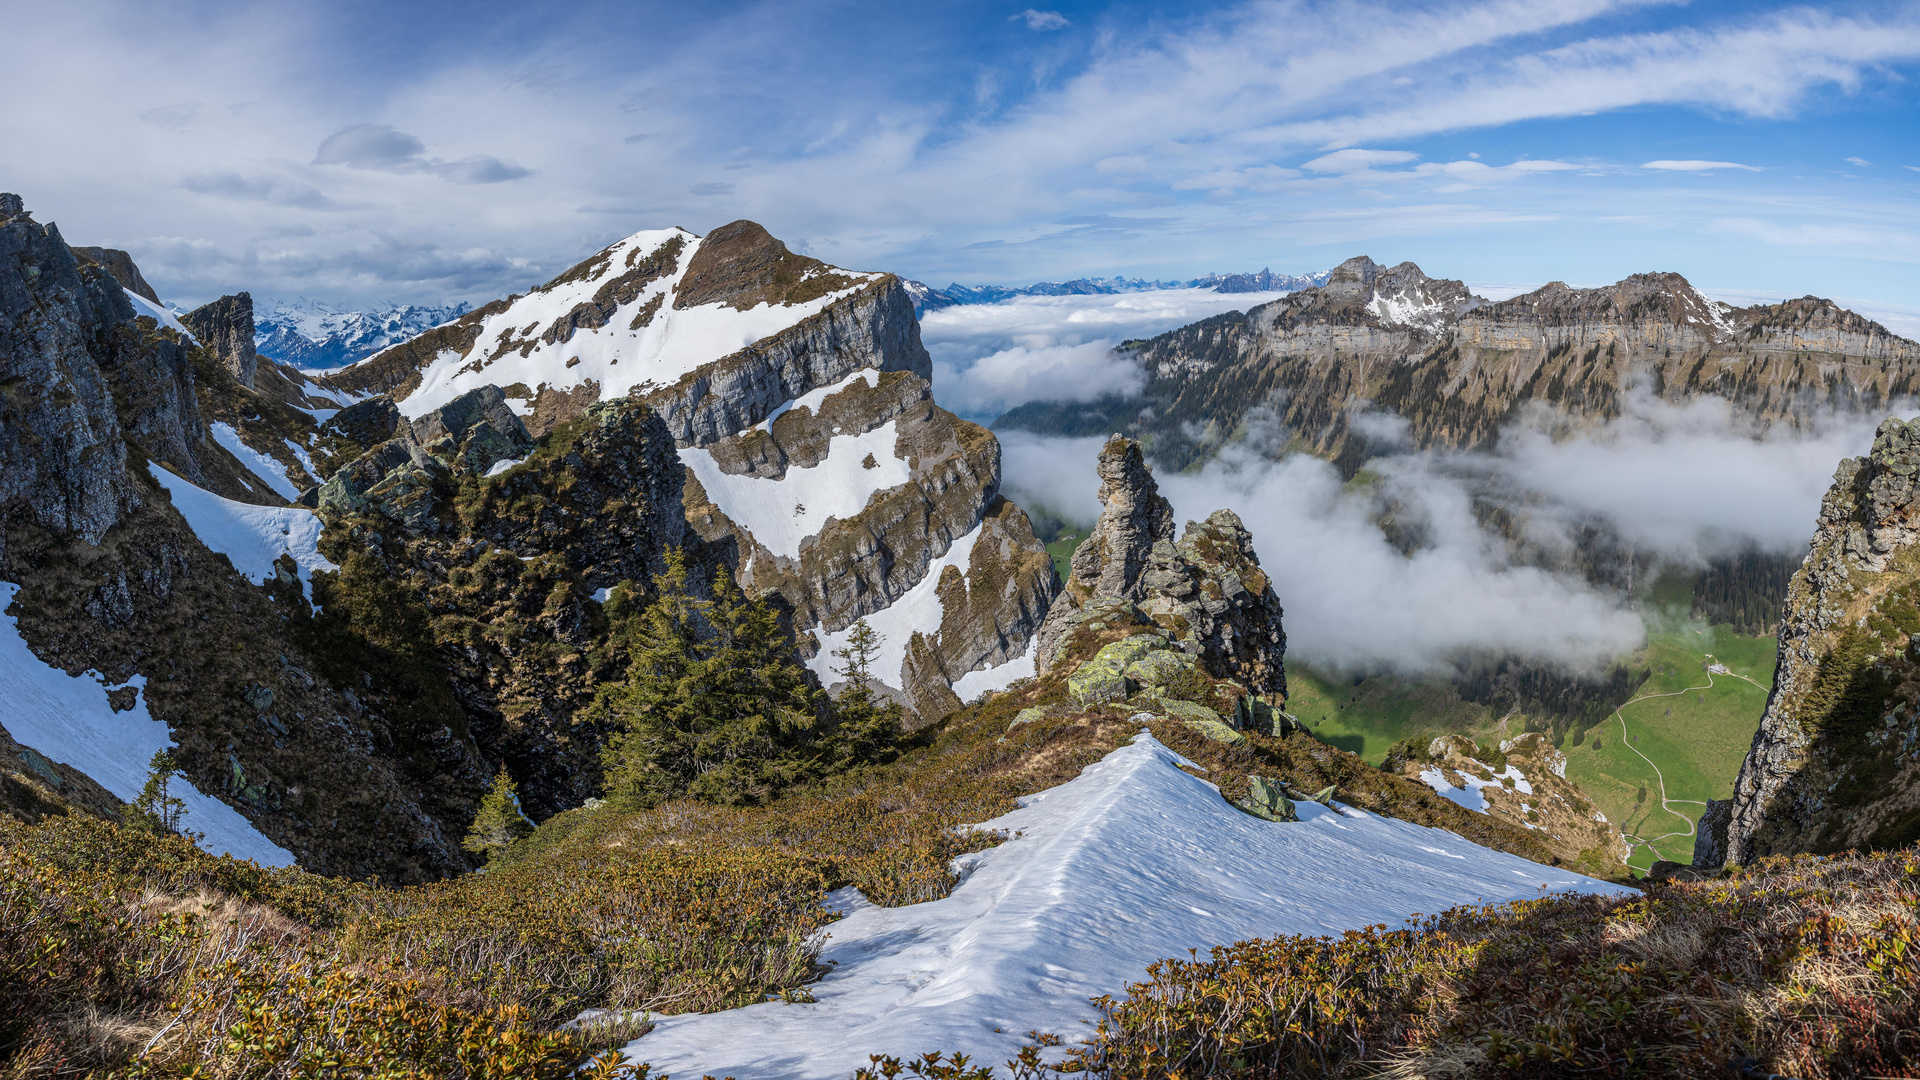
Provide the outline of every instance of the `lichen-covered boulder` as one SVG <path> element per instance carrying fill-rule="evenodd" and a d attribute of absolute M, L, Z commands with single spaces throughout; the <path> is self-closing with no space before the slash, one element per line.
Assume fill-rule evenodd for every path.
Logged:
<path fill-rule="evenodd" d="M 1256 817 L 1275 822 L 1295 822 L 1299 820 L 1297 812 L 1281 786 L 1274 784 L 1262 777 L 1255 775 L 1250 777 L 1250 790 L 1247 798 L 1232 804 L 1238 808 Z"/>
<path fill-rule="evenodd" d="M 1243 734 L 1217 719 L 1182 719 L 1185 726 L 1208 739 L 1230 745 L 1244 744 L 1247 740 Z"/>
<path fill-rule="evenodd" d="M 1123 700 L 1130 695 L 1129 685 L 1121 667 L 1111 663 L 1103 663 L 1096 658 L 1085 663 L 1067 679 L 1068 692 L 1081 704 L 1093 704 Z"/>
<path fill-rule="evenodd" d="M 1045 707 L 1030 707 L 1020 711 L 1010 723 L 1007 730 L 1011 731 L 1015 727 L 1045 719 L 1049 710 Z"/>
<path fill-rule="evenodd" d="M 1150 688 L 1164 686 L 1182 673 L 1193 670 L 1196 662 L 1192 657 L 1168 647 L 1150 652 L 1126 666 L 1125 673 L 1128 678 L 1139 684 Z"/>

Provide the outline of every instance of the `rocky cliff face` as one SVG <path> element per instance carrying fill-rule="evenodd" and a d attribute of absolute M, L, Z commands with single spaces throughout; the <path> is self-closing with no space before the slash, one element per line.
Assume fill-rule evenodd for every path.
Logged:
<path fill-rule="evenodd" d="M 125 251 L 100 247 L 72 247 L 73 254 L 83 263 L 90 263 L 98 266 L 114 276 L 122 288 L 141 296 L 158 306 L 161 302 L 152 286 L 146 281 L 129 253 Z"/>
<path fill-rule="evenodd" d="M 56 534 L 93 544 L 142 500 L 126 468 L 117 410 L 98 356 L 107 328 L 131 322 L 132 313 L 113 278 L 95 270 L 85 275 L 53 226 L 36 224 L 20 206 L 18 195 L 0 197 L 0 504 L 12 516 L 29 519 Z"/>
<path fill-rule="evenodd" d="M 1741 769 L 1725 827 L 1725 846 L 1703 841 L 1695 860 L 1710 863 L 1718 856 L 1744 865 L 1765 854 L 1892 847 L 1920 840 L 1920 551 L 1914 544 L 1920 537 L 1920 431 L 1894 418 L 1881 424 L 1869 456 L 1842 461 L 1822 508 L 1810 552 L 1792 581 L 1779 634 L 1779 662 L 1764 718 Z"/>
<path fill-rule="evenodd" d="M 1156 459 L 1181 467 L 1233 436 L 1254 409 L 1269 408 L 1314 452 L 1356 468 L 1367 454 L 1366 438 L 1352 426 L 1355 408 L 1374 408 L 1405 418 L 1409 440 L 1417 447 L 1484 448 L 1523 410 L 1538 402 L 1592 422 L 1618 415 L 1621 395 L 1638 383 L 1672 401 L 1707 392 L 1724 396 L 1759 423 L 1799 425 L 1831 407 L 1870 408 L 1915 391 L 1920 346 L 1828 301 L 1812 298 L 1740 309 L 1709 300 L 1676 273 L 1639 274 L 1602 288 L 1575 289 L 1558 282 L 1497 304 L 1472 296 L 1461 282 L 1429 278 L 1411 263 L 1385 269 L 1362 257 L 1341 265 L 1326 286 L 1301 291 L 1247 312 L 1218 316 L 1128 347 L 1151 375 L 1142 398 L 1100 407 L 1025 406 L 1000 423 L 1074 435 L 1119 430 L 1152 437 Z"/>
<path fill-rule="evenodd" d="M 684 509 L 704 553 L 732 566 L 743 585 L 782 597 L 814 670 L 831 685 L 832 653 L 857 619 L 868 618 L 884 640 L 877 677 L 926 721 L 958 705 L 954 684 L 975 692 L 1011 679 L 1053 591 L 1051 567 L 1025 516 L 999 498 L 999 450 L 991 434 L 938 408 L 931 399 L 931 361 L 921 344 L 911 299 L 895 277 L 841 270 L 793 253 L 758 225 L 739 221 L 702 237 L 680 230 L 635 234 L 527 294 L 494 302 L 326 380 L 349 393 L 384 393 L 413 421 L 473 388 L 495 386 L 535 438 L 564 429 L 596 402 L 629 401 L 659 418 L 687 468 Z"/>
<path fill-rule="evenodd" d="M 408 728 L 404 689 L 341 656 L 342 639 L 321 632 L 293 557 L 249 556 L 263 545 L 284 545 L 300 515 L 250 517 L 284 501 L 261 486 L 257 462 L 245 466 L 209 432 L 209 416 L 312 418 L 241 387 L 216 356 L 154 315 L 137 313 L 116 274 L 77 258 L 53 226 L 37 224 L 12 196 L 0 202 L 0 420 L 0 580 L 11 597 L 5 630 L 32 656 L 0 670 L 0 701 L 19 705 L 21 666 L 48 665 L 57 680 L 79 675 L 66 692 L 108 716 L 132 712 L 163 724 L 195 789 L 239 812 L 241 819 L 318 871 L 416 881 L 468 865 L 456 841 L 489 770 L 463 733 Z M 0 710 L 0 746 L 24 766 L 3 780 L 7 808 L 35 813 L 77 809 L 112 815 L 133 790 L 109 790 L 74 762 L 43 751 L 28 734 L 60 719 Z M 123 731 L 109 726 L 80 738 L 108 762 Z M 143 771 L 146 752 L 117 766 Z"/>
<path fill-rule="evenodd" d="M 1231 511 L 1219 510 L 1202 523 L 1190 522 L 1176 545 L 1171 507 L 1160 494 L 1136 442 L 1116 435 L 1103 447 L 1098 464 L 1104 510 L 1088 537 L 1075 552 L 1065 592 L 1048 616 L 1037 643 L 1039 668 L 1046 671 L 1079 628 L 1126 619 L 1117 612 L 1163 629 L 1181 651 L 1199 661 L 1213 677 L 1228 680 L 1278 705 L 1288 693 L 1283 663 L 1286 643 L 1280 604 L 1254 553 L 1250 535 Z"/>
<path fill-rule="evenodd" d="M 222 297 L 183 316 L 181 321 L 228 369 L 243 386 L 254 388 L 257 363 L 252 299 L 247 292 Z"/>

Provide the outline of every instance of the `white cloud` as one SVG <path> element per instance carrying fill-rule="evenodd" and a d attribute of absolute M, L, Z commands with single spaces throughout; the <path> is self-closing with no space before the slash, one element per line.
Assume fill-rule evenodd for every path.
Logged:
<path fill-rule="evenodd" d="M 1870 167 L 1872 163 L 1857 156 L 1849 156 L 1843 160 L 1860 167 Z"/>
<path fill-rule="evenodd" d="M 1031 400 L 1086 402 L 1109 396 L 1133 396 L 1144 386 L 1145 372 L 1135 361 L 1114 354 L 1112 340 L 1098 340 L 1081 344 L 1032 347 L 1017 346 L 985 356 L 964 369 L 937 362 L 934 380 L 941 405 L 964 415 L 994 415 Z"/>
<path fill-rule="evenodd" d="M 1303 163 L 1302 168 L 1312 171 L 1326 173 L 1348 173 L 1370 169 L 1376 165 L 1404 163 L 1418 159 L 1419 154 L 1409 151 L 1354 149 L 1340 150 Z"/>
<path fill-rule="evenodd" d="M 1132 361 L 1112 354 L 1113 347 L 1126 339 L 1149 337 L 1224 311 L 1245 310 L 1281 295 L 1264 293 L 1223 294 L 1202 288 L 1111 294 L 1021 297 L 995 304 L 962 305 L 929 312 L 922 319 L 922 339 L 935 361 L 934 393 L 940 405 L 968 417 L 987 419 L 1030 400 L 1090 401 L 1109 394 L 1131 395 L 1143 385 L 1144 373 Z"/>
<path fill-rule="evenodd" d="M 1024 22 L 1027 28 L 1034 31 L 1054 31 L 1063 29 L 1070 25 L 1070 21 L 1057 11 L 1043 11 L 1029 8 L 1009 18 L 1009 21 L 1019 20 Z"/>
<path fill-rule="evenodd" d="M 1727 169 L 1734 169 L 1758 172 L 1762 170 L 1757 167 L 1732 162 L 1703 160 L 1671 160 L 1663 159 L 1643 163 L 1640 167 L 1647 170 L 1698 172 Z"/>

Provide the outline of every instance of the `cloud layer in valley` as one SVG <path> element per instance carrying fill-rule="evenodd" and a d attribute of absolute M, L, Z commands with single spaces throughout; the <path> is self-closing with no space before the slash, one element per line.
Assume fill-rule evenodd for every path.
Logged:
<path fill-rule="evenodd" d="M 1444 669 L 1468 652 L 1492 651 L 1589 671 L 1641 644 L 1645 628 L 1616 590 L 1599 591 L 1578 575 L 1517 564 L 1506 541 L 1479 525 L 1471 509 L 1476 496 L 1506 501 L 1524 523 L 1523 538 L 1549 554 L 1570 546 L 1573 527 L 1600 522 L 1627 538 L 1641 554 L 1685 565 L 1746 548 L 1793 554 L 1805 544 L 1838 460 L 1867 451 L 1878 417 L 1831 416 L 1808 432 L 1753 437 L 1716 398 L 1678 407 L 1641 395 L 1631 395 L 1620 418 L 1575 436 L 1553 439 L 1544 416 L 1506 431 L 1492 454 L 1384 453 L 1367 467 L 1371 482 L 1347 484 L 1330 464 L 1306 455 L 1268 456 L 1285 441 L 1276 424 L 1262 426 L 1194 474 L 1160 474 L 1160 484 L 1183 522 L 1225 506 L 1241 514 L 1285 608 L 1291 656 L 1329 668 L 1417 673 Z M 1093 463 L 1103 439 L 1060 439 L 1003 431 L 1008 496 L 1079 523 L 1097 516 Z M 1420 546 L 1409 556 L 1393 546 L 1377 522 L 1389 504 L 1400 527 L 1417 532 Z M 1379 434 L 1391 438 L 1393 418 L 1374 417 Z"/>
<path fill-rule="evenodd" d="M 1021 297 L 993 304 L 963 305 L 929 312 L 922 318 L 922 338 L 934 360 L 934 390 L 941 405 L 965 417 L 985 421 L 1029 400 L 1090 401 L 1109 395 L 1129 396 L 1144 386 L 1145 374 L 1135 362 L 1115 355 L 1112 347 L 1127 339 L 1149 337 L 1222 312 L 1248 309 L 1282 295 L 1271 293 L 1223 294 L 1202 288 L 1103 295 Z"/>

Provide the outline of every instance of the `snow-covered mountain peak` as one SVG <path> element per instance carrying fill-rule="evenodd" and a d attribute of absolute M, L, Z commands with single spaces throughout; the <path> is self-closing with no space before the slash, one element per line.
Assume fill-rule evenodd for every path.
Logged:
<path fill-rule="evenodd" d="M 845 271 L 790 252 L 758 226 L 742 221 L 703 237 L 679 228 L 645 231 L 624 238 L 532 292 L 480 309 L 476 336 L 465 350 L 441 349 L 421 372 L 418 386 L 397 401 L 404 414 L 416 418 L 479 386 L 502 385 L 524 415 L 542 390 L 569 392 L 593 383 L 600 401 L 669 386 L 695 370 L 796 324 L 886 275 Z"/>

